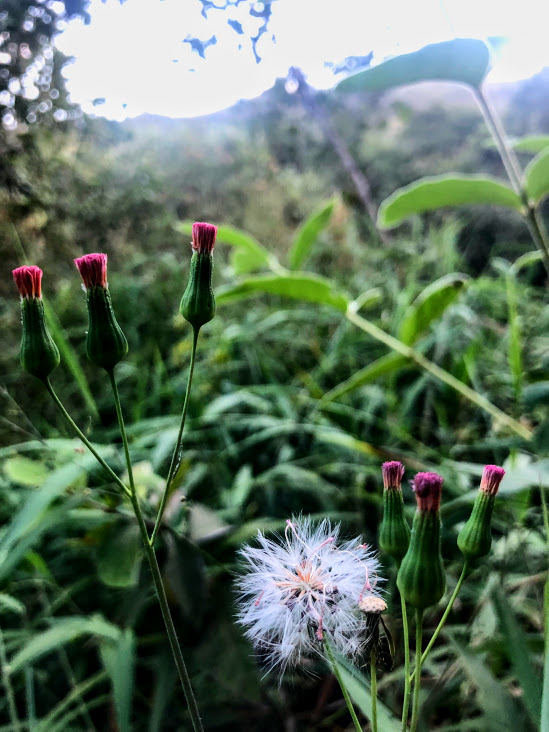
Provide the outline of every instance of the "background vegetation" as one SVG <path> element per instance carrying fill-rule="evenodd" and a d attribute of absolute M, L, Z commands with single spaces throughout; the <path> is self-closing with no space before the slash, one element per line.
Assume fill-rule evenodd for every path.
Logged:
<path fill-rule="evenodd" d="M 443 544 L 451 592 L 461 569 L 455 538 L 469 511 L 483 463 L 505 464 L 507 474 L 495 508 L 493 552 L 473 572 L 425 669 L 422 721 L 424 730 L 532 730 L 539 725 L 544 626 L 543 594 L 548 562 L 539 491 L 549 483 L 549 316 L 545 275 L 539 263 L 517 259 L 534 248 L 520 216 L 484 206 L 421 216 L 380 240 L 349 177 L 317 122 L 281 81 L 260 98 L 204 119 L 173 121 L 149 117 L 118 124 L 88 118 L 75 125 L 23 125 L 2 133 L 3 164 L 0 197 L 1 448 L 0 453 L 0 660 L 23 730 L 183 730 L 189 725 L 131 513 L 76 441 L 67 433 L 42 388 L 18 367 L 20 311 L 10 271 L 25 260 L 40 265 L 63 362 L 53 381 L 74 418 L 122 475 L 123 459 L 108 383 L 85 359 L 85 303 L 72 258 L 95 250 L 109 254 L 109 281 L 117 316 L 130 342 L 130 354 L 118 371 L 140 495 L 152 521 L 177 433 L 191 346 L 191 330 L 177 313 L 190 259 L 187 219 L 226 225 L 215 252 L 219 312 L 201 335 L 182 464 L 162 529 L 159 557 L 207 730 L 339 730 L 350 723 L 335 681 L 321 665 L 278 679 L 263 674 L 234 622 L 234 584 L 238 548 L 258 531 L 280 528 L 293 512 L 341 519 L 347 532 L 375 545 L 381 505 L 380 462 L 401 459 L 410 479 L 416 470 L 436 470 L 444 475 Z M 464 100 L 439 96 L 436 85 L 414 97 L 361 93 L 316 99 L 366 175 L 376 203 L 419 176 L 449 171 L 504 173 L 477 109 Z M 243 300 L 222 296 L 251 268 L 235 229 L 249 233 L 285 266 L 295 264 L 329 279 L 361 304 L 360 315 L 404 340 L 532 432 L 531 440 L 516 434 L 407 360 L 396 357 L 329 306 L 266 294 Z M 548 133 L 548 77 L 546 73 L 513 89 L 496 90 L 510 133 Z M 390 589 L 388 618 L 398 646 L 394 669 L 381 674 L 380 697 L 389 708 L 399 710 L 402 690 L 402 650 L 398 600 Z M 443 296 L 428 317 L 417 316 L 428 285 L 436 281 Z M 0 700 L 0 729 L 10 731 L 9 692 Z M 321 211 L 313 236 L 303 245 L 303 223 Z M 426 626 L 435 627 L 442 610 L 432 608 Z M 391 589 L 395 568 L 382 556 Z M 415 501 L 405 488 L 410 513 Z"/>

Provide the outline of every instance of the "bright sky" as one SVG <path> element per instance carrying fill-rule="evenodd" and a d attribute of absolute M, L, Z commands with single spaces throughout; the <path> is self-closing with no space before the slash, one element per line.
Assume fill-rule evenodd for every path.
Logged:
<path fill-rule="evenodd" d="M 72 98 L 86 110 L 118 120 L 147 112 L 173 117 L 190 117 L 224 109 L 242 98 L 253 98 L 272 86 L 277 77 L 285 77 L 290 66 L 300 66 L 313 86 L 324 89 L 334 85 L 336 78 L 323 62 L 339 62 L 346 57 L 374 52 L 374 64 L 391 55 L 414 50 L 428 43 L 459 37 L 505 36 L 508 41 L 497 58 L 489 80 L 508 81 L 529 77 L 549 63 L 547 32 L 549 25 L 549 2 L 545 0 L 343 0 L 275 0 L 268 33 L 263 36 L 257 49 L 263 60 L 256 65 L 248 35 L 254 35 L 262 21 L 250 17 L 248 0 L 228 11 L 211 9 L 206 20 L 200 14 L 202 6 L 197 0 L 128 0 L 122 5 L 116 0 L 91 0 L 91 25 L 74 20 L 58 40 L 59 49 L 77 60 L 65 70 Z M 207 48 L 204 60 L 182 40 L 188 35 L 206 40 L 215 34 L 218 43 Z M 241 22 L 246 35 L 239 35 L 226 23 L 229 18 Z M 93 108 L 91 101 L 105 97 L 105 104 Z"/>

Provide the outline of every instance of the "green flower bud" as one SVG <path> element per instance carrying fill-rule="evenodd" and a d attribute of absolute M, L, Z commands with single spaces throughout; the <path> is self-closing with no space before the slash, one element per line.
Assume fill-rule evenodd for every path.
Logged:
<path fill-rule="evenodd" d="M 406 602 L 414 608 L 421 610 L 438 603 L 445 591 L 446 583 L 440 548 L 440 524 L 439 509 L 443 478 L 435 473 L 419 473 L 414 477 L 413 488 L 416 494 L 417 508 L 413 523 L 409 548 L 401 564 L 397 577 L 397 585 Z"/>
<path fill-rule="evenodd" d="M 212 253 L 215 242 L 217 227 L 206 223 L 194 223 L 193 228 L 191 268 L 188 283 L 180 304 L 180 311 L 184 318 L 197 330 L 203 325 L 212 320 L 215 314 L 215 300 L 211 282 L 213 266 L 213 260 Z"/>
<path fill-rule="evenodd" d="M 95 253 L 74 260 L 81 275 L 86 289 L 89 321 L 87 337 L 87 354 L 90 361 L 110 372 L 118 362 L 126 356 L 128 349 L 128 343 L 115 317 L 106 278 L 107 255 Z"/>
<path fill-rule="evenodd" d="M 383 498 L 383 518 L 379 532 L 379 547 L 388 554 L 399 564 L 408 550 L 410 540 L 410 529 L 404 515 L 404 506 L 401 487 L 401 483 L 405 468 L 399 461 L 392 461 L 382 464 L 382 471 L 384 487 Z"/>
<path fill-rule="evenodd" d="M 20 352 L 21 364 L 27 372 L 44 381 L 59 364 L 60 360 L 59 352 L 47 328 L 44 311 L 44 306 L 41 296 L 41 286 L 42 270 L 35 266 L 24 266 L 13 270 L 13 276 L 21 297 L 23 331 Z"/>
<path fill-rule="evenodd" d="M 496 495 L 505 472 L 502 468 L 494 465 L 486 465 L 484 470 L 479 491 L 476 497 L 471 515 L 467 522 L 458 535 L 458 546 L 466 561 L 472 561 L 487 555 L 490 550 L 492 541 L 491 530 L 491 517 Z"/>

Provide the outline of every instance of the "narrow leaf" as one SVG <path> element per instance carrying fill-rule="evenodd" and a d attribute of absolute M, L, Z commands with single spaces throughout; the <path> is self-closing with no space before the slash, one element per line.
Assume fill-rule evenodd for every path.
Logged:
<path fill-rule="evenodd" d="M 132 629 L 126 628 L 119 636 L 116 641 L 106 640 L 101 643 L 101 656 L 104 666 L 112 681 L 114 702 L 118 724 L 120 732 L 131 732 L 132 727 L 130 722 L 134 684 L 136 639 Z"/>
<path fill-rule="evenodd" d="M 549 192 L 549 148 L 546 148 L 541 152 L 529 163 L 524 172 L 525 188 L 529 199 L 534 205 L 540 202 Z"/>
<path fill-rule="evenodd" d="M 540 732 L 549 732 L 549 576 L 545 583 L 544 592 L 544 605 L 545 631 L 544 635 L 545 641 L 544 665 L 543 674 L 543 684 L 541 708 L 541 725 Z"/>
<path fill-rule="evenodd" d="M 514 140 L 512 144 L 515 150 L 519 152 L 537 154 L 549 146 L 549 135 L 530 135 Z"/>
<path fill-rule="evenodd" d="M 452 81 L 459 82 L 478 88 L 484 79 L 489 68 L 490 60 L 489 50 L 484 42 L 476 39 L 459 38 L 448 41 L 428 45 L 414 52 L 398 56 L 345 79 L 336 88 L 345 92 L 366 91 L 380 91 L 403 85 L 432 80 Z"/>
<path fill-rule="evenodd" d="M 317 275 L 292 273 L 285 275 L 262 275 L 244 280 L 233 286 L 222 288 L 216 293 L 216 302 L 220 304 L 244 299 L 262 292 L 302 300 L 329 305 L 343 312 L 347 310 L 348 302 L 346 297 L 336 289 L 330 280 Z"/>
<path fill-rule="evenodd" d="M 355 390 L 368 383 L 374 381 L 381 376 L 404 366 L 409 363 L 409 359 L 396 353 L 389 353 L 356 372 L 348 379 L 338 385 L 325 394 L 322 400 L 324 402 L 334 401 L 345 394 Z"/>
<path fill-rule="evenodd" d="M 487 204 L 500 205 L 517 210 L 521 210 L 522 202 L 518 195 L 509 187 L 492 178 L 476 175 L 465 175 L 449 174 L 422 178 L 396 191 L 381 203 L 378 216 L 378 225 L 382 228 L 390 228 L 396 226 L 409 216 L 449 206 Z"/>
<path fill-rule="evenodd" d="M 417 341 L 418 337 L 426 331 L 432 322 L 441 316 L 444 312 L 457 298 L 469 279 L 466 275 L 457 273 L 446 275 L 427 286 L 418 296 L 406 312 L 401 323 L 398 338 L 409 346 Z"/>
<path fill-rule="evenodd" d="M 300 269 L 309 255 L 313 245 L 321 232 L 325 229 L 331 218 L 336 201 L 332 200 L 315 211 L 301 226 L 299 230 L 289 253 L 289 257 L 290 269 L 295 270 Z"/>

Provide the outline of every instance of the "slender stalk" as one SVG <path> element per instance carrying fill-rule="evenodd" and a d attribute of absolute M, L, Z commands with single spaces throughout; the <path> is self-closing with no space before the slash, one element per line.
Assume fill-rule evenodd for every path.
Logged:
<path fill-rule="evenodd" d="M 510 181 L 515 191 L 520 197 L 524 205 L 523 216 L 536 246 L 540 252 L 546 271 L 549 276 L 549 238 L 536 216 L 535 209 L 529 202 L 527 193 L 524 188 L 522 171 L 515 154 L 507 139 L 501 123 L 495 111 L 491 106 L 482 89 L 474 89 L 474 94 L 483 114 L 487 126 L 493 138 Z"/>
<path fill-rule="evenodd" d="M 126 460 L 131 491 L 130 498 L 138 524 L 148 562 L 150 566 L 157 595 L 171 648 L 184 692 L 192 722 L 195 732 L 203 732 L 203 728 L 198 707 L 194 695 L 189 675 L 184 660 L 171 614 L 155 552 L 150 540 L 141 508 L 135 489 L 127 437 L 116 380 L 112 371 L 108 373 L 113 391 L 115 404 Z"/>
<path fill-rule="evenodd" d="M 377 724 L 377 667 L 376 669 L 377 661 L 377 653 L 375 647 L 372 647 L 370 662 L 371 668 L 371 693 L 372 707 L 371 728 L 371 732 L 377 732 L 378 729 Z"/>
<path fill-rule="evenodd" d="M 545 537 L 547 545 L 549 551 L 549 512 L 547 504 L 547 500 L 545 494 L 545 487 L 540 485 L 540 496 L 542 507 L 543 520 L 545 532 L 546 536 Z"/>
<path fill-rule="evenodd" d="M 0 628 L 0 672 L 8 705 L 9 717 L 14 730 L 19 730 L 21 725 L 18 715 L 13 687 L 11 681 L 8 662 L 6 654 L 3 634 Z"/>
<path fill-rule="evenodd" d="M 413 695 L 412 715 L 411 728 L 411 732 L 416 732 L 419 714 L 419 699 L 421 680 L 421 663 L 422 641 L 423 610 L 418 609 L 416 612 L 416 644 L 415 667 L 415 679 Z"/>
<path fill-rule="evenodd" d="M 162 520 L 169 494 L 169 490 L 177 468 L 177 461 L 180 453 L 183 433 L 188 406 L 195 362 L 196 351 L 199 332 L 199 328 L 193 328 L 193 339 L 188 377 L 179 431 L 169 470 L 163 495 L 160 504 L 155 524 L 150 540 L 150 544 L 154 545 Z"/>
<path fill-rule="evenodd" d="M 335 660 L 329 643 L 325 641 L 324 646 L 334 674 L 339 684 L 349 711 L 357 732 L 363 732 L 361 727 L 354 709 L 349 695 L 335 662 Z"/>
<path fill-rule="evenodd" d="M 411 689 L 410 668 L 410 657 L 409 634 L 406 603 L 404 597 L 400 594 L 403 628 L 403 635 L 405 659 L 404 667 L 405 675 L 405 682 L 402 717 L 402 732 L 405 732 L 407 728 L 407 724 Z"/>
<path fill-rule="evenodd" d="M 107 464 L 97 452 L 93 446 L 84 434 L 78 427 L 65 408 L 54 390 L 48 378 L 43 381 L 45 387 L 59 410 L 78 437 L 84 444 L 113 480 L 126 495 L 130 496 L 130 492 L 127 487 Z"/>
<path fill-rule="evenodd" d="M 507 427 L 526 440 L 530 440 L 532 436 L 532 431 L 499 409 L 486 398 L 428 359 L 422 354 L 386 332 L 370 321 L 364 318 L 355 312 L 351 303 L 346 312 L 346 318 L 362 330 L 398 353 L 413 361 L 424 370 L 442 382 L 446 384 L 493 417 L 496 422 Z"/>
<path fill-rule="evenodd" d="M 424 663 L 427 657 L 443 627 L 451 610 L 459 592 L 463 582 L 469 570 L 469 564 L 465 560 L 462 571 L 455 588 L 450 598 L 447 606 L 442 616 L 440 621 L 421 657 L 420 667 Z M 410 679 L 410 682 L 414 680 L 416 671 L 415 670 Z"/>

